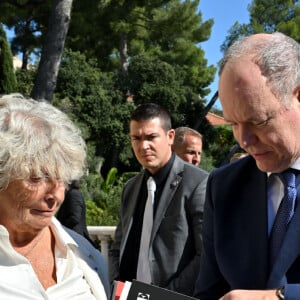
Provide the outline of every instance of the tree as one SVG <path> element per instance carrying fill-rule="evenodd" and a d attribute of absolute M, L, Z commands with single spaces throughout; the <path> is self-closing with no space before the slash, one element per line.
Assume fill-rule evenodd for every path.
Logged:
<path fill-rule="evenodd" d="M 61 101 L 54 100 L 54 103 L 59 106 L 75 119 L 83 130 L 85 134 L 84 136 L 94 156 L 105 158 L 105 165 L 103 171 L 105 173 L 113 167 L 120 167 L 120 172 L 123 172 L 122 167 L 130 165 L 132 155 L 128 133 L 128 122 L 130 113 L 133 108 L 133 104 L 129 102 L 124 101 L 122 93 L 116 86 L 116 81 L 114 73 L 101 72 L 95 59 L 88 59 L 82 54 L 66 49 L 62 61 L 60 71 L 58 77 L 55 98 Z M 91 164 L 96 164 L 95 160 L 90 160 Z M 90 165 L 91 170 L 95 170 L 95 166 Z"/>
<path fill-rule="evenodd" d="M 179 65 L 184 72 L 184 84 L 189 86 L 202 97 L 206 96 L 210 91 L 207 87 L 212 81 L 216 70 L 215 66 L 208 66 L 200 43 L 208 39 L 210 35 L 213 19 L 203 22 L 201 14 L 198 10 L 199 1 L 182 1 L 178 0 L 160 1 L 129 1 L 113 0 L 100 2 L 91 0 L 89 7 L 79 1 L 74 3 L 73 14 L 67 43 L 68 47 L 85 53 L 87 57 L 96 57 L 103 72 L 119 69 L 123 75 L 127 76 L 128 67 L 135 56 L 144 55 L 158 59 L 171 65 Z"/>
<path fill-rule="evenodd" d="M 213 19 L 203 22 L 201 12 L 198 11 L 199 1 L 188 1 L 172 0 L 162 7 L 155 9 L 153 13 L 153 23 L 149 32 L 149 39 L 146 40 L 145 45 L 148 55 L 153 55 L 164 61 L 168 62 L 172 65 L 178 65 L 184 71 L 183 78 L 185 86 L 190 86 L 195 93 L 199 94 L 202 99 L 211 91 L 206 87 L 212 82 L 216 69 L 214 66 L 207 66 L 207 62 L 204 51 L 200 47 L 201 43 L 207 40 L 210 35 L 213 23 Z"/>
<path fill-rule="evenodd" d="M 95 58 L 102 72 L 114 74 L 112 89 L 119 92 L 111 97 L 114 104 L 113 115 L 111 115 L 110 105 L 101 106 L 106 115 L 112 117 L 109 122 L 101 119 L 102 124 L 107 124 L 107 128 L 119 128 L 119 133 L 111 136 L 127 138 L 127 123 L 120 124 L 119 120 L 126 120 L 125 115 L 119 108 L 126 103 L 128 94 L 133 96 L 134 104 L 151 101 L 158 102 L 166 107 L 171 112 L 174 126 L 185 124 L 194 125 L 204 106 L 204 96 L 210 91 L 207 87 L 212 80 L 216 70 L 214 66 L 207 66 L 207 61 L 204 57 L 204 52 L 198 44 L 208 39 L 213 21 L 202 22 L 202 17 L 198 9 L 199 1 L 181 1 L 177 0 L 165 1 L 126 1 L 114 0 L 102 2 L 91 0 L 88 7 L 82 1 L 74 2 L 69 34 L 65 44 L 74 50 L 78 50 L 86 56 Z M 107 139 L 102 133 L 101 138 L 106 140 L 105 147 L 97 147 L 97 152 L 110 144 L 112 147 L 107 156 L 113 163 L 118 157 L 125 162 L 129 156 L 129 151 L 127 147 L 121 148 L 119 153 L 115 145 L 120 145 L 120 140 L 111 138 Z M 83 108 L 87 121 L 93 113 L 90 105 L 88 110 Z M 88 103 L 99 103 L 100 95 L 96 99 L 91 96 L 91 101 L 85 98 Z M 100 118 L 96 116 L 99 110 L 95 107 L 93 121 Z M 135 165 L 133 160 L 129 159 L 131 166 Z M 206 129 L 210 126 L 206 124 L 201 127 Z M 106 88 L 102 98 L 108 93 Z M 110 167 L 116 166 L 112 163 Z"/>
<path fill-rule="evenodd" d="M 13 59 L 9 44 L 8 43 L 7 39 L 6 34 L 3 28 L 3 26 L 0 22 L 0 93 L 3 93 L 1 94 L 16 92 L 17 83 L 16 78 L 14 71 L 13 64 Z"/>
<path fill-rule="evenodd" d="M 38 100 L 43 99 L 51 101 L 55 89 L 57 76 L 65 41 L 69 26 L 71 16 L 72 0 L 25 0 L 21 1 L 13 0 L 10 0 L 0 3 L 1 12 L 5 14 L 4 20 L 10 28 L 14 27 L 16 35 L 12 42 L 14 51 L 21 51 L 23 55 L 23 64 L 22 68 L 26 69 L 30 54 L 38 47 L 42 47 L 41 57 L 36 76 L 36 80 L 33 89 L 31 93 L 31 97 Z M 49 23 L 44 23 L 46 19 Z"/>
<path fill-rule="evenodd" d="M 85 53 L 87 57 L 93 56 L 97 58 L 101 67 L 105 71 L 111 71 L 111 69 L 116 67 L 120 69 L 122 73 L 126 72 L 129 57 L 134 54 L 130 52 L 132 45 L 140 43 L 140 41 L 147 38 L 147 32 L 152 24 L 151 19 L 151 11 L 155 8 L 163 5 L 170 1 L 160 0 L 151 1 L 139 0 L 113 0 L 103 1 L 91 0 L 88 7 L 84 2 L 78 1 L 74 3 L 73 14 L 67 46 L 73 49 Z"/>
<path fill-rule="evenodd" d="M 33 97 L 51 99 L 51 93 L 55 89 L 54 103 L 67 111 L 81 127 L 88 143 L 90 165 L 98 165 L 100 160 L 104 158 L 103 170 L 108 170 L 112 167 L 116 167 L 122 172 L 128 168 L 135 170 L 140 167 L 132 155 L 128 133 L 128 122 L 130 114 L 135 105 L 147 101 L 159 102 L 171 112 L 173 126 L 185 125 L 194 127 L 205 105 L 205 97 L 209 92 L 208 86 L 213 79 L 216 67 L 207 65 L 204 52 L 201 48 L 201 43 L 209 38 L 213 20 L 203 22 L 201 14 L 198 10 L 199 0 L 172 0 L 166 1 L 160 0 L 148 1 L 110 0 L 106 1 L 90 0 L 88 5 L 82 1 L 75 1 L 72 10 L 72 17 L 66 44 L 72 51 L 66 51 L 60 66 L 59 55 L 61 48 L 57 48 L 55 59 L 60 70 L 56 82 L 54 65 L 49 50 L 53 44 L 48 36 L 51 22 L 41 21 L 35 11 L 26 10 L 26 5 L 33 5 L 34 0 L 8 0 L 10 7 L 6 10 L 11 18 L 15 15 L 21 16 L 16 22 L 26 22 L 26 15 L 30 16 L 31 26 L 41 31 L 41 39 L 46 43 L 42 50 L 43 54 L 39 67 L 36 82 L 32 92 Z M 50 12 L 52 0 L 37 1 L 36 5 L 45 12 Z M 209 137 L 210 124 L 203 123 L 199 129 Z M 21 71 L 18 76 L 30 81 L 33 75 Z M 23 84 L 22 90 L 29 91 Z M 43 90 L 36 95 L 38 88 Z M 50 59 L 44 59 L 47 53 Z M 59 4 L 63 1 L 54 0 Z M 131 97 L 135 102 L 129 102 Z M 1 10 L 4 3 L 0 3 Z"/>
<path fill-rule="evenodd" d="M 14 55 L 19 54 L 22 58 L 22 69 L 26 70 L 31 56 L 34 53 L 38 54 L 42 44 L 42 37 L 47 27 L 46 21 L 47 22 L 51 6 L 51 0 L 25 0 L 21 1 L 11 0 L 1 1 L 0 4 L 1 17 L 5 25 L 10 29 L 14 29 L 15 34 L 11 41 L 11 48 Z"/>
<path fill-rule="evenodd" d="M 184 87 L 181 80 L 177 74 L 174 66 L 157 58 L 144 55 L 132 57 L 128 70 L 128 74 L 127 83 L 125 87 L 133 96 L 134 103 L 137 105 L 142 103 L 151 102 L 156 102 L 165 107 L 172 112 L 176 112 L 181 101 L 183 101 L 184 95 Z"/>
<path fill-rule="evenodd" d="M 299 26 L 300 20 L 300 0 L 253 0 L 251 4 L 248 7 L 250 18 L 249 24 L 240 24 L 237 22 L 232 26 L 226 39 L 222 45 L 220 50 L 224 51 L 231 45 L 233 41 L 242 36 L 246 36 L 252 34 L 264 32 L 271 33 L 277 31 L 283 32 L 293 38 L 300 42 L 300 30 Z"/>
<path fill-rule="evenodd" d="M 31 95 L 35 100 L 45 99 L 51 102 L 53 94 L 55 90 L 57 77 L 66 37 L 68 30 L 71 17 L 72 0 L 52 0 L 52 10 L 49 18 L 47 34 L 46 34 L 42 51 L 41 59 L 38 67 L 36 80 Z"/>

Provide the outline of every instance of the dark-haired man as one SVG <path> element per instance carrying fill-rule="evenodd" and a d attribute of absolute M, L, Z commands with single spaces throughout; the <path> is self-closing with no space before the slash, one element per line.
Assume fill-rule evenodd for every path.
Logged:
<path fill-rule="evenodd" d="M 133 150 L 138 161 L 143 166 L 143 170 L 136 176 L 128 181 L 123 190 L 119 224 L 116 229 L 115 240 L 110 251 L 110 266 L 111 280 L 117 279 L 130 281 L 135 279 L 150 283 L 188 295 L 192 295 L 198 270 L 202 245 L 201 238 L 203 209 L 208 173 L 182 160 L 173 153 L 171 149 L 174 138 L 174 130 L 171 126 L 170 116 L 164 108 L 156 104 L 149 103 L 138 106 L 131 116 L 130 123 L 130 137 Z M 145 225 L 151 234 L 149 244 L 146 250 L 140 251 L 144 239 L 145 215 L 147 204 L 147 182 L 149 178 L 154 181 L 155 189 L 154 198 L 152 206 L 153 222 Z M 147 264 L 149 272 L 148 277 L 144 278 L 147 272 L 147 267 L 140 275 L 139 270 L 142 262 Z M 146 254 L 146 258 L 141 259 L 141 254 Z"/>

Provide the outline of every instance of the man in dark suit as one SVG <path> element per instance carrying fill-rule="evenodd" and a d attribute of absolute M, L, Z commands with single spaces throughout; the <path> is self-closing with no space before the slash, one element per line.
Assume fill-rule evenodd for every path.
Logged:
<path fill-rule="evenodd" d="M 132 114 L 130 121 L 130 139 L 136 157 L 144 169 L 136 176 L 127 182 L 123 190 L 120 214 L 120 222 L 117 227 L 114 242 L 110 251 L 110 270 L 111 280 L 144 280 L 136 274 L 140 260 L 138 259 L 143 225 L 143 217 L 147 195 L 146 182 L 149 177 L 153 177 L 156 184 L 156 189 L 153 207 L 154 211 L 153 224 L 149 249 L 145 251 L 148 255 L 147 260 L 151 274 L 150 282 L 156 285 L 188 295 L 193 293 L 197 273 L 199 269 L 200 255 L 202 247 L 201 237 L 203 210 L 206 184 L 208 173 L 182 160 L 173 153 L 171 148 L 174 138 L 174 131 L 171 127 L 171 121 L 168 112 L 157 104 L 150 103 L 139 106 Z"/>
<path fill-rule="evenodd" d="M 234 136 L 244 150 L 250 155 L 212 172 L 208 180 L 204 213 L 203 236 L 203 248 L 200 271 L 196 286 L 195 296 L 202 300 L 220 299 L 224 300 L 237 299 L 250 300 L 275 299 L 300 299 L 300 217 L 299 192 L 300 147 L 300 46 L 296 41 L 280 33 L 256 34 L 242 39 L 234 43 L 225 54 L 220 67 L 219 95 L 223 110 L 224 117 L 232 126 Z"/>

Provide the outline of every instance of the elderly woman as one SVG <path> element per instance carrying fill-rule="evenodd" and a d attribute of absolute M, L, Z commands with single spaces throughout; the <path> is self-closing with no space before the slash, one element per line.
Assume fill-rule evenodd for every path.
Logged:
<path fill-rule="evenodd" d="M 92 247 L 90 243 L 81 236 L 70 230 L 63 227 L 54 216 L 57 210 L 64 199 L 65 186 L 73 180 L 79 179 L 84 171 L 86 155 L 85 144 L 78 130 L 65 114 L 47 103 L 26 99 L 19 95 L 5 95 L 0 98 L 0 299 L 36 299 L 85 299 L 107 299 L 109 286 L 106 266 L 99 251 Z"/>

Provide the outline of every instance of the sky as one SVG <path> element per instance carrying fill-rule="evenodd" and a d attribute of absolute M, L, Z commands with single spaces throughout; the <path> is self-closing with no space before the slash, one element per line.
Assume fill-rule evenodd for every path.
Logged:
<path fill-rule="evenodd" d="M 248 5 L 253 2 L 250 0 L 200 0 L 199 10 L 202 14 L 202 20 L 203 22 L 209 19 L 214 19 L 214 23 L 211 34 L 209 40 L 205 42 L 200 44 L 201 48 L 205 51 L 205 57 L 208 61 L 208 65 L 212 64 L 216 66 L 222 57 L 222 53 L 219 49 L 224 42 L 229 30 L 233 24 L 237 21 L 242 24 L 243 23 L 249 23 L 249 13 L 247 9 Z M 218 76 L 216 73 L 214 82 L 210 85 L 211 93 L 206 97 L 207 101 L 211 100 L 218 87 Z M 221 107 L 218 100 L 214 107 L 220 109 Z"/>

